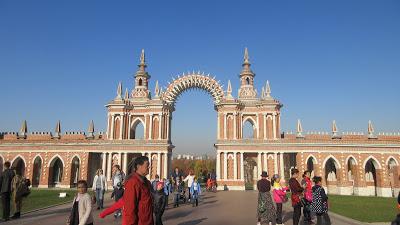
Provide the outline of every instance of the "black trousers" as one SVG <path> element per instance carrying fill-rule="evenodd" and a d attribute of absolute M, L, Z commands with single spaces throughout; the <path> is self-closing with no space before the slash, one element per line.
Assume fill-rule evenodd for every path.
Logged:
<path fill-rule="evenodd" d="M 278 224 L 282 224 L 282 203 L 276 203 L 276 223 Z"/>
<path fill-rule="evenodd" d="M 10 216 L 10 208 L 11 194 L 10 192 L 6 192 L 1 194 L 2 199 L 3 215 L 3 219 L 8 219 Z"/>
<path fill-rule="evenodd" d="M 317 225 L 331 225 L 330 217 L 329 217 L 328 213 L 317 213 Z"/>
<path fill-rule="evenodd" d="M 155 225 L 163 225 L 162 220 L 161 216 L 162 218 L 162 213 L 157 213 L 155 214 L 156 220 Z"/>
<path fill-rule="evenodd" d="M 297 205 L 292 208 L 294 208 L 293 217 L 293 225 L 298 225 L 299 223 L 299 222 L 301 215 L 301 205 L 300 203 L 298 204 Z"/>
<path fill-rule="evenodd" d="M 307 205 L 303 207 L 303 212 L 304 222 L 307 223 L 311 222 L 311 212 L 310 205 L 311 207 L 311 202 L 309 202 L 306 200 L 307 201 Z"/>

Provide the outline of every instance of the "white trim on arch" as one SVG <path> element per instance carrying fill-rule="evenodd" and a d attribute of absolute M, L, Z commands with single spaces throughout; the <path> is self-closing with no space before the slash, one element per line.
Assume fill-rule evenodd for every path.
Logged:
<path fill-rule="evenodd" d="M 63 165 L 64 168 L 66 164 L 65 163 L 61 156 L 59 154 L 55 154 L 49 161 L 47 167 L 50 167 L 50 165 L 54 160 L 57 156 L 61 161 Z"/>
<path fill-rule="evenodd" d="M 339 169 L 341 168 L 340 161 L 332 155 L 328 155 L 330 156 L 326 157 L 324 161 L 323 160 L 322 168 L 325 168 L 325 166 L 328 160 L 331 158 L 333 159 L 335 163 L 335 168 L 336 166 L 338 170 Z"/>
<path fill-rule="evenodd" d="M 245 121 L 251 120 L 251 122 L 255 129 L 256 128 L 257 130 L 258 126 L 258 125 L 251 116 L 248 116 L 244 118 L 242 123 L 242 127 L 245 127 L 243 125 L 247 122 Z"/>
<path fill-rule="evenodd" d="M 19 154 L 15 157 L 14 158 L 11 162 L 11 168 L 12 166 L 14 163 L 14 162 L 18 157 L 22 159 L 24 163 L 25 167 L 27 167 L 27 164 L 25 158 L 21 155 Z"/>
<path fill-rule="evenodd" d="M 32 164 L 34 164 L 37 157 L 39 157 L 41 160 L 41 164 L 45 163 L 44 162 L 43 157 L 39 154 L 37 154 L 33 157 Z"/>
<path fill-rule="evenodd" d="M 141 118 L 140 117 L 136 117 L 135 120 L 132 121 L 130 125 L 130 129 L 132 129 L 135 124 L 138 120 L 142 123 L 142 124 L 144 128 L 145 124 Z M 136 125 L 137 127 L 137 124 Z"/>
<path fill-rule="evenodd" d="M 0 157 L 2 160 L 2 164 L 4 164 L 5 160 L 5 159 L 0 153 Z"/>
<path fill-rule="evenodd" d="M 234 157 L 233 153 L 229 153 L 227 159 L 232 159 L 233 161 Z"/>
<path fill-rule="evenodd" d="M 312 154 L 311 154 L 306 158 L 305 162 L 308 163 L 309 158 L 311 158 L 311 156 L 314 160 L 313 159 L 313 164 L 319 164 L 318 163 L 318 161 L 316 157 Z M 315 163 L 314 162 L 315 160 Z"/>
<path fill-rule="evenodd" d="M 82 161 L 78 154 L 74 154 L 71 158 L 70 164 L 71 163 L 72 164 L 74 158 L 77 157 L 79 161 L 80 165 L 82 162 Z"/>
<path fill-rule="evenodd" d="M 268 159 L 274 159 L 274 156 L 271 154 L 269 154 L 267 158 Z"/>
<path fill-rule="evenodd" d="M 379 167 L 374 169 L 381 169 L 382 167 L 378 160 L 373 156 L 372 155 L 370 156 L 364 161 L 363 166 L 362 168 L 365 169 L 367 163 L 370 159 L 374 159 L 372 160 L 375 161 L 378 166 Z M 375 167 L 375 164 L 374 165 Z"/>
<path fill-rule="evenodd" d="M 353 161 L 354 159 L 355 165 L 358 165 L 358 163 L 356 159 L 357 158 L 352 155 L 350 155 L 346 158 L 345 163 L 347 166 L 349 161 L 352 157 Z"/>
<path fill-rule="evenodd" d="M 396 166 L 399 166 L 399 162 L 398 161 L 395 157 L 391 156 L 389 156 L 386 161 L 386 164 L 385 165 L 389 166 L 389 162 L 391 158 L 392 159 L 396 162 Z"/>
<path fill-rule="evenodd" d="M 158 154 L 153 154 L 151 157 L 152 160 L 158 160 Z"/>

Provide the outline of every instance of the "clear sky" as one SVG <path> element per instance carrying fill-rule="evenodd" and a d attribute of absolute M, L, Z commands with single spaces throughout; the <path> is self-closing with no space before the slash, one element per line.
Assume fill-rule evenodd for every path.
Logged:
<path fill-rule="evenodd" d="M 22 1 L 2 0 L 0 4 L 0 89 L 2 96 L 0 107 L 0 131 L 18 131 L 23 120 L 27 119 L 29 131 L 54 131 L 57 120 L 61 120 L 62 131 L 86 131 L 90 120 L 94 119 L 96 131 L 106 130 L 106 103 L 115 97 L 118 82 L 122 81 L 125 88 L 133 89 L 133 75 L 136 71 L 141 48 L 145 48 L 152 92 L 157 79 L 163 87 L 175 76 L 189 70 L 204 71 L 216 76 L 226 86 L 230 78 L 236 97 L 244 48 L 248 47 L 257 89 L 260 90 L 267 80 L 271 82 L 272 95 L 283 103 L 282 114 L 282 131 L 295 130 L 297 118 L 301 118 L 305 131 L 330 131 L 331 120 L 336 120 L 340 131 L 366 131 L 368 120 L 372 120 L 376 131 L 400 132 L 400 1 L 255 1 L 89 1 Z M 216 138 L 216 116 L 211 97 L 205 92 L 194 90 L 182 94 L 173 116 L 173 143 L 176 147 L 176 152 L 213 153 L 213 144 Z"/>

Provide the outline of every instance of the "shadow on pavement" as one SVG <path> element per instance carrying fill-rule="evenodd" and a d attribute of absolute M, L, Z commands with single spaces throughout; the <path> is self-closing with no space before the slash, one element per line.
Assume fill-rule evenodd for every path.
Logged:
<path fill-rule="evenodd" d="M 202 202 L 201 204 L 203 205 L 208 204 L 212 204 L 218 202 L 217 200 L 213 200 L 213 201 Z"/>
<path fill-rule="evenodd" d="M 195 225 L 199 224 L 205 220 L 207 220 L 207 218 L 201 218 L 203 219 L 198 219 L 184 222 L 177 224 L 180 225 Z"/>
<path fill-rule="evenodd" d="M 178 211 L 178 212 L 170 214 L 171 215 L 165 216 L 164 215 L 164 220 L 166 221 L 172 219 L 180 218 L 181 217 L 185 217 L 189 215 L 190 213 L 191 215 L 191 211 Z M 177 207 L 176 209 L 178 209 Z"/>

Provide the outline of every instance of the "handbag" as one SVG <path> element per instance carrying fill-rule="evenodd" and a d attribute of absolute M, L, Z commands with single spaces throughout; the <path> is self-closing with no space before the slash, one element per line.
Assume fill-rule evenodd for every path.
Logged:
<path fill-rule="evenodd" d="M 260 213 L 264 213 L 266 210 L 265 203 L 262 201 L 261 200 L 259 206 L 258 204 L 258 209 Z"/>
<path fill-rule="evenodd" d="M 95 193 L 93 191 L 93 194 L 91 196 L 91 203 L 92 205 L 96 204 L 97 201 Z"/>

